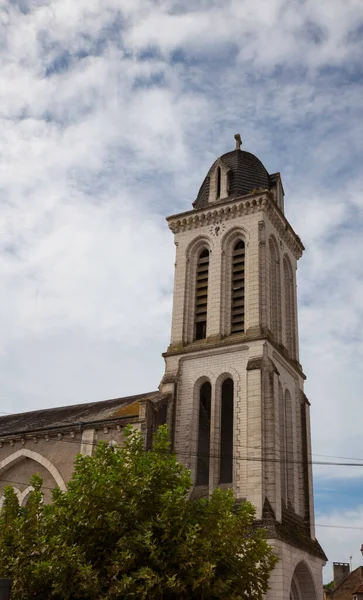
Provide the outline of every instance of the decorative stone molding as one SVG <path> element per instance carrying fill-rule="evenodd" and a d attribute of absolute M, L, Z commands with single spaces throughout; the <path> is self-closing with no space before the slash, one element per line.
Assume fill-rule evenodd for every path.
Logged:
<path fill-rule="evenodd" d="M 301 241 L 275 203 L 270 192 L 266 190 L 263 194 L 257 196 L 253 194 L 242 198 L 237 198 L 223 203 L 217 207 L 210 207 L 203 209 L 191 211 L 170 216 L 167 220 L 170 229 L 175 234 L 205 226 L 213 226 L 220 227 L 224 221 L 249 214 L 259 212 L 264 212 L 276 229 L 280 238 L 286 245 L 297 259 L 301 257 L 304 247 Z"/>
<path fill-rule="evenodd" d="M 269 219 L 276 229 L 280 237 L 280 247 L 283 241 L 297 259 L 301 258 L 304 248 L 300 238 L 293 230 L 284 216 L 278 209 L 273 201 L 270 200 L 266 205 L 266 214 Z"/>
<path fill-rule="evenodd" d="M 26 501 L 27 497 L 34 488 L 30 485 L 25 488 L 22 492 L 15 486 L 13 484 L 13 489 L 18 499 L 19 503 L 20 506 L 24 506 Z M 0 510 L 3 505 L 5 498 L 3 494 L 0 498 Z"/>
<path fill-rule="evenodd" d="M 57 485 L 62 491 L 66 491 L 66 486 L 64 481 L 57 468 L 46 458 L 37 452 L 35 452 L 24 448 L 17 451 L 6 458 L 0 462 L 0 475 L 11 466 L 22 460 L 24 458 L 29 458 L 40 464 L 46 468 L 52 476 L 55 481 Z"/>
<path fill-rule="evenodd" d="M 194 229 L 207 225 L 209 226 L 219 224 L 226 220 L 254 212 L 263 210 L 267 199 L 266 195 L 258 198 L 252 198 L 248 197 L 242 201 L 234 200 L 232 205 L 230 200 L 227 205 L 223 205 L 217 208 L 207 209 L 184 213 L 167 218 L 169 227 L 173 233 Z"/>
<path fill-rule="evenodd" d="M 33 490 L 34 489 L 33 486 L 29 485 L 21 493 L 19 498 L 19 502 L 20 506 L 24 506 L 25 502 L 26 501 L 28 496 Z"/>
<path fill-rule="evenodd" d="M 260 370 L 262 369 L 263 359 L 262 357 L 255 357 L 257 358 L 252 358 L 248 361 L 246 369 L 247 371 L 254 370 Z"/>
<path fill-rule="evenodd" d="M 260 221 L 258 224 L 259 240 L 260 245 L 265 244 L 266 242 L 266 230 L 264 221 Z"/>
<path fill-rule="evenodd" d="M 84 455 L 92 456 L 93 452 L 93 446 L 95 445 L 95 441 L 97 438 L 95 429 L 85 429 L 82 433 L 82 440 L 80 453 Z"/>

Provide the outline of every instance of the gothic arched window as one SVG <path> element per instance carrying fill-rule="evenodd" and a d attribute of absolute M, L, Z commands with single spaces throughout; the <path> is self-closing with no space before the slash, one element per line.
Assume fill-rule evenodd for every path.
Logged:
<path fill-rule="evenodd" d="M 216 199 L 220 198 L 221 194 L 221 168 L 222 167 L 218 166 L 216 176 Z"/>
<path fill-rule="evenodd" d="M 280 469 L 281 491 L 281 497 L 282 501 L 286 504 L 287 500 L 287 461 L 286 456 L 287 452 L 286 443 L 286 420 L 285 399 L 281 383 L 279 383 L 279 429 L 280 451 Z"/>
<path fill-rule="evenodd" d="M 197 264 L 196 281 L 196 286 L 195 317 L 195 323 L 194 340 L 206 339 L 207 319 L 208 282 L 209 264 L 209 250 L 206 248 L 201 251 Z"/>
<path fill-rule="evenodd" d="M 269 255 L 270 259 L 269 270 L 269 280 L 270 302 L 270 329 L 277 340 L 279 340 L 280 334 L 280 319 L 281 309 L 280 286 L 280 266 L 278 249 L 275 241 L 270 237 L 269 246 Z"/>
<path fill-rule="evenodd" d="M 292 401 L 290 393 L 287 389 L 284 394 L 280 383 L 279 388 L 279 412 L 280 434 L 280 462 L 281 484 L 281 495 L 283 502 L 287 505 L 288 501 L 294 503 L 294 471 L 293 448 L 293 431 L 292 408 Z"/>
<path fill-rule="evenodd" d="M 222 383 L 221 406 L 221 427 L 220 450 L 220 468 L 219 479 L 220 483 L 232 483 L 233 477 L 233 405 L 233 380 L 229 378 Z"/>
<path fill-rule="evenodd" d="M 292 399 L 289 391 L 285 389 L 285 433 L 286 441 L 287 483 L 287 497 L 289 501 L 293 504 L 294 500 L 294 471 L 293 448 L 293 431 L 292 408 Z"/>
<path fill-rule="evenodd" d="M 200 387 L 199 398 L 199 410 L 198 433 L 197 463 L 196 476 L 196 485 L 208 485 L 209 483 L 210 446 L 210 432 L 211 410 L 211 386 L 210 382 L 206 382 Z"/>
<path fill-rule="evenodd" d="M 290 354 L 291 358 L 295 358 L 296 351 L 295 330 L 294 290 L 293 285 L 293 273 L 291 264 L 288 258 L 285 255 L 283 263 L 284 285 L 285 320 L 286 340 L 286 346 Z"/>
<path fill-rule="evenodd" d="M 245 301 L 245 246 L 244 241 L 240 240 L 235 243 L 232 254 L 232 268 L 231 313 L 231 333 L 238 333 L 244 331 L 244 323 L 245 309 L 244 305 Z"/>

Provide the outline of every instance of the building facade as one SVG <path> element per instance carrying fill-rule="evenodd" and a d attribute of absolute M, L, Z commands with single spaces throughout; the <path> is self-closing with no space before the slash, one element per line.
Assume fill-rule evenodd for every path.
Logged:
<path fill-rule="evenodd" d="M 193 473 L 194 495 L 206 494 L 218 485 L 232 487 L 237 500 L 249 499 L 255 506 L 257 520 L 267 528 L 271 542 L 280 560 L 271 578 L 268 599 L 311 600 L 322 597 L 322 568 L 326 558 L 315 537 L 309 411 L 310 404 L 304 393 L 304 375 L 299 360 L 296 283 L 297 260 L 302 256 L 303 245 L 284 215 L 284 194 L 280 173 L 270 175 L 256 156 L 241 150 L 240 136 L 236 134 L 236 149 L 218 158 L 209 170 L 191 210 L 168 218 L 168 224 L 175 237 L 176 253 L 174 298 L 171 343 L 165 355 L 166 371 L 160 389 L 172 398 L 168 413 L 176 451 Z"/>
<path fill-rule="evenodd" d="M 269 540 L 280 560 L 271 577 L 267 600 L 322 600 L 322 570 L 326 557 L 315 537 L 310 438 L 309 403 L 303 391 L 305 376 L 299 361 L 296 284 L 296 267 L 304 247 L 284 215 L 284 194 L 280 173 L 270 175 L 257 157 L 242 150 L 240 136 L 236 134 L 236 149 L 216 159 L 204 180 L 191 210 L 168 218 L 167 222 L 175 237 L 176 257 L 171 343 L 164 355 L 166 371 L 158 391 L 141 396 L 0 418 L 0 478 L 19 482 L 18 492 L 22 502 L 28 492 L 26 485 L 32 470 L 41 471 L 49 488 L 64 485 L 70 476 L 75 455 L 79 452 L 91 452 L 96 440 L 102 438 L 122 443 L 122 428 L 128 421 L 141 428 L 149 446 L 153 431 L 158 424 L 168 421 L 174 447 L 181 461 L 191 469 L 193 481 L 192 497 L 207 495 L 217 486 L 232 488 L 238 501 L 250 500 L 256 508 L 256 525 L 267 528 Z"/>

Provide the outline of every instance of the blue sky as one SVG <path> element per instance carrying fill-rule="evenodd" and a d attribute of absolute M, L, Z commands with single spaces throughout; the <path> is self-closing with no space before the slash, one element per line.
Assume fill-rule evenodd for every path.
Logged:
<path fill-rule="evenodd" d="M 1 410 L 12 412 L 119 396 L 156 389 L 163 372 L 161 353 L 168 346 L 172 297 L 174 251 L 172 236 L 163 220 L 166 215 L 190 208 L 205 174 L 216 157 L 234 147 L 233 134 L 240 130 L 245 148 L 258 156 L 270 172 L 281 171 L 286 195 L 286 214 L 307 248 L 299 267 L 301 361 L 307 376 L 306 392 L 312 403 L 313 452 L 317 455 L 363 458 L 363 439 L 361 432 L 363 284 L 362 197 L 363 109 L 362 97 L 363 7 L 361 0 L 258 0 L 252 1 L 90 0 L 15 0 L 1 3 L 0 22 L 0 234 Z M 363 469 L 342 467 L 317 467 L 315 481 L 317 523 L 354 527 L 363 523 Z M 317 528 L 317 534 L 331 560 L 361 562 L 359 550 L 363 531 Z"/>

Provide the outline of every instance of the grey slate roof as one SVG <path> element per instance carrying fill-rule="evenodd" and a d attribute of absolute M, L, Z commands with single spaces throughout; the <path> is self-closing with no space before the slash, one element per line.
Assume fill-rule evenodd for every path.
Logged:
<path fill-rule="evenodd" d="M 266 497 L 263 509 L 262 520 L 254 522 L 256 527 L 264 527 L 267 531 L 267 538 L 283 540 L 291 545 L 303 550 L 326 561 L 328 560 L 317 539 L 311 539 L 309 527 L 305 522 L 304 519 L 291 508 L 282 507 L 282 522 L 276 520 L 274 512 L 269 501 Z"/>
<path fill-rule="evenodd" d="M 114 399 L 75 405 L 39 410 L 0 417 L 0 436 L 2 436 L 20 433 L 34 432 L 42 430 L 74 425 L 75 426 L 113 418 L 117 418 L 116 412 L 120 409 L 135 402 L 148 399 L 155 400 L 161 395 L 157 390 L 149 393 Z"/>
<path fill-rule="evenodd" d="M 210 177 L 218 161 L 222 160 L 230 170 L 229 173 L 229 197 L 245 195 L 251 192 L 255 189 L 270 187 L 270 180 L 269 175 L 263 164 L 257 157 L 250 153 L 239 149 L 236 149 L 223 155 L 215 161 L 209 170 L 207 175 L 203 182 L 193 206 L 198 209 L 202 208 L 208 204 Z"/>

